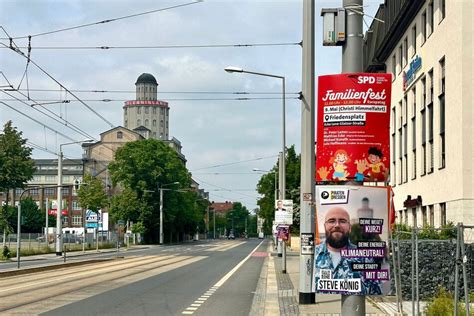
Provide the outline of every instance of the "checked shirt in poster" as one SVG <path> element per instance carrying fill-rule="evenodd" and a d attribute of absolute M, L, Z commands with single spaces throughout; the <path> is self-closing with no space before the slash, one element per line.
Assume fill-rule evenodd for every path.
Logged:
<path fill-rule="evenodd" d="M 331 186 L 325 185 L 316 187 L 316 203 L 317 223 L 320 243 L 316 245 L 314 259 L 313 291 L 320 293 L 352 295 L 387 295 L 390 289 L 389 275 L 388 248 L 389 210 L 391 192 L 389 187 L 349 186 Z"/>
<path fill-rule="evenodd" d="M 318 77 L 317 143 L 316 150 L 316 182 L 353 180 L 361 182 L 366 181 L 384 181 L 388 180 L 389 170 L 390 140 L 389 141 L 390 123 L 391 74 L 355 73 L 323 76 Z"/>

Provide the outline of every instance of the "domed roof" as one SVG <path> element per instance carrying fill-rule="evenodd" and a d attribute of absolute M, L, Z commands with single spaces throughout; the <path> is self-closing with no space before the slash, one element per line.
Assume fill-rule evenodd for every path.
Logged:
<path fill-rule="evenodd" d="M 142 73 L 138 78 L 135 84 L 145 83 L 158 85 L 156 80 L 154 76 L 152 74 L 146 73 Z"/>

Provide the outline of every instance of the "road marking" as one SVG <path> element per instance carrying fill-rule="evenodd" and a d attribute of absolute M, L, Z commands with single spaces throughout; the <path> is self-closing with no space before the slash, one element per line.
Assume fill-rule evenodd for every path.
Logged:
<path fill-rule="evenodd" d="M 262 240 L 250 253 L 247 257 L 246 257 L 240 262 L 231 270 L 225 275 L 198 299 L 194 301 L 194 303 L 190 305 L 192 307 L 185 308 L 187 309 L 181 313 L 184 314 L 191 314 L 199 308 L 201 303 L 202 304 L 220 287 L 253 255 L 263 242 Z M 239 244 L 232 247 L 231 248 L 238 246 Z M 226 250 L 221 250 L 224 251 Z"/>
<path fill-rule="evenodd" d="M 192 304 L 189 306 L 194 307 L 199 307 L 202 305 L 200 304 Z"/>
<path fill-rule="evenodd" d="M 189 315 L 194 313 L 194 311 L 183 311 L 182 314 L 188 314 Z"/>

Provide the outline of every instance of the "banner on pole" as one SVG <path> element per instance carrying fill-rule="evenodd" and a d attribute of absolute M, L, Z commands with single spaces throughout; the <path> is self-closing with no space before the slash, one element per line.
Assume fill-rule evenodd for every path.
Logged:
<path fill-rule="evenodd" d="M 317 133 L 316 158 L 316 181 L 345 181 L 349 180 L 364 181 L 384 181 L 388 180 L 389 170 L 390 140 L 389 141 L 390 123 L 391 74 L 367 73 L 354 73 L 322 76 L 318 78 Z"/>
<path fill-rule="evenodd" d="M 293 201 L 291 200 L 275 200 L 275 223 L 277 224 L 281 224 L 292 225 L 293 223 Z"/>
<path fill-rule="evenodd" d="M 316 186 L 316 195 L 317 223 L 320 233 L 319 238 L 320 242 L 315 248 L 313 276 L 313 291 L 321 293 L 352 295 L 387 295 L 390 289 L 390 275 L 388 259 L 388 241 L 390 198 L 391 191 L 390 187 L 348 186 Z"/>

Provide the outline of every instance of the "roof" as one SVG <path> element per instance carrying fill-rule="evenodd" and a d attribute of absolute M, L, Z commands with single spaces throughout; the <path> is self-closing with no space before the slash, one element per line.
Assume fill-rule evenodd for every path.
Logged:
<path fill-rule="evenodd" d="M 135 84 L 146 83 L 151 84 L 158 85 L 156 80 L 154 76 L 152 74 L 146 73 L 142 73 L 138 78 Z"/>
<path fill-rule="evenodd" d="M 227 201 L 225 202 L 213 202 L 210 206 L 210 208 L 215 210 L 216 212 L 221 213 L 226 213 L 231 210 L 233 209 L 233 202 Z"/>

